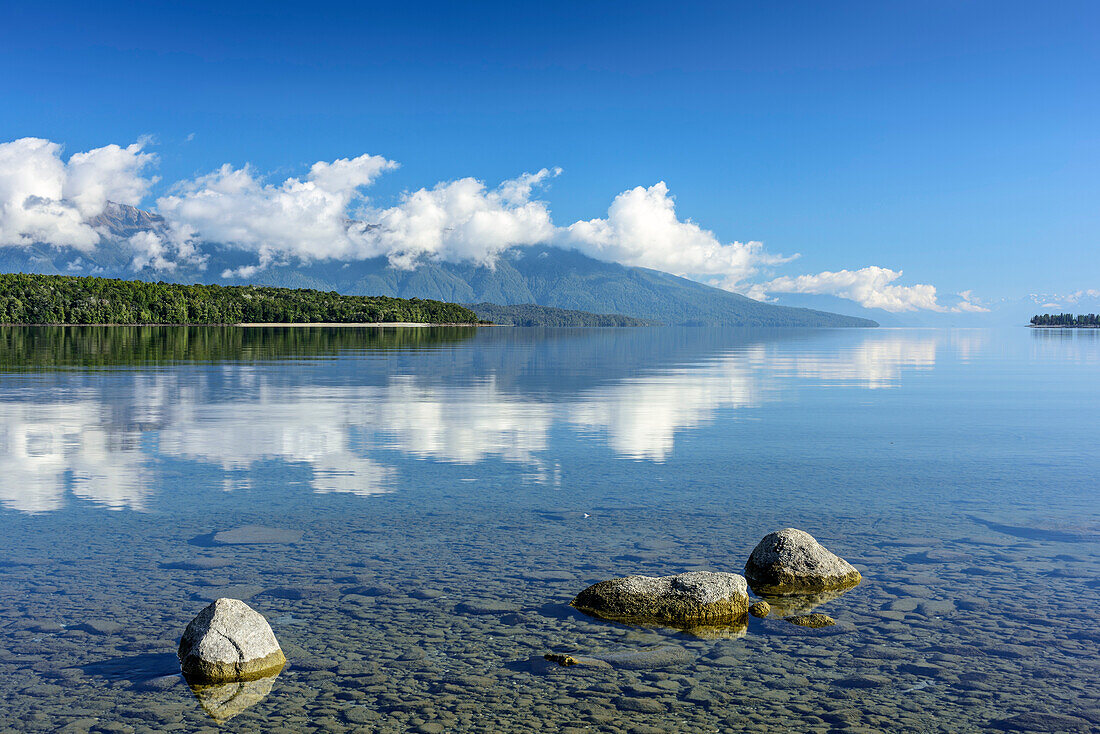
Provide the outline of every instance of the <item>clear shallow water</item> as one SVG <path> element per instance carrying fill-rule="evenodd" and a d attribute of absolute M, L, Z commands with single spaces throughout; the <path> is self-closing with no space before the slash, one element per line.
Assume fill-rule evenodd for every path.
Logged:
<path fill-rule="evenodd" d="M 464 330 L 0 328 L 0 721 L 17 731 L 273 731 L 656 730 L 867 731 L 1095 730 L 1100 724 L 1098 633 L 1100 337 L 1096 332 L 1008 330 Z M 746 633 L 706 640 L 669 629 L 640 629 L 589 619 L 566 605 L 592 581 L 636 572 L 660 575 L 695 569 L 739 571 L 760 536 L 784 526 L 802 527 L 863 571 L 864 584 L 819 608 L 840 623 L 819 632 L 752 619 Z M 268 617 L 291 662 L 278 678 L 250 689 L 206 692 L 201 702 L 177 675 L 174 650 L 184 626 L 210 598 L 242 597 Z M 544 653 L 646 651 L 674 647 L 639 669 L 586 670 L 540 665 Z M 303 532 L 296 544 L 218 546 L 210 534 L 252 523 Z"/>

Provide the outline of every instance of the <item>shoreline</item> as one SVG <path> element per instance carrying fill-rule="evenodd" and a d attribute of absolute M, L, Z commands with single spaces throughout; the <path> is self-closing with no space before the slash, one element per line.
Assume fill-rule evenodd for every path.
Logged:
<path fill-rule="evenodd" d="M 1036 329 L 1065 329 L 1069 330 L 1080 329 L 1100 329 L 1100 326 L 1086 325 L 1044 325 L 1028 324 L 1026 327 Z"/>

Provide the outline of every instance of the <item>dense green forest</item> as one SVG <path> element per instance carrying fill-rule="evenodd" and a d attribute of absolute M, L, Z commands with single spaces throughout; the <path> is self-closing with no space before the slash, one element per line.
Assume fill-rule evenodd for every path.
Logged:
<path fill-rule="evenodd" d="M 1061 314 L 1042 314 L 1033 316 L 1030 323 L 1034 326 L 1081 327 L 1090 327 L 1095 328 L 1100 327 L 1100 315 L 1095 314 L 1075 315 L 1067 313 Z"/>
<path fill-rule="evenodd" d="M 430 300 L 340 295 L 334 292 L 248 286 L 186 285 L 71 276 L 22 274 L 0 274 L 0 323 L 29 324 L 224 324 L 247 323 L 369 323 L 388 322 L 457 323 L 470 324 L 479 321 L 473 312 L 459 305 Z"/>
<path fill-rule="evenodd" d="M 490 303 L 479 303 L 466 305 L 480 318 L 498 325 L 551 327 L 625 327 L 658 326 L 660 322 L 617 314 L 598 314 L 533 304 L 501 305 Z"/>

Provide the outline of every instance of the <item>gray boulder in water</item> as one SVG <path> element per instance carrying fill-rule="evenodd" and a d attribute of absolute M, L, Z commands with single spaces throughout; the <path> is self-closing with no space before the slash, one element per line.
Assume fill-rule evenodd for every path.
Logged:
<path fill-rule="evenodd" d="M 744 616 L 750 603 L 745 578 L 737 574 L 699 571 L 664 577 L 631 576 L 603 581 L 586 588 L 570 604 L 581 611 L 594 616 L 617 621 L 662 623 L 678 626 L 732 623 Z"/>
<path fill-rule="evenodd" d="M 861 575 L 851 564 L 827 550 L 808 533 L 794 528 L 787 528 L 765 536 L 753 550 L 745 567 L 745 575 L 754 592 L 761 595 L 811 594 L 826 591 L 847 589 L 860 583 Z"/>
<path fill-rule="evenodd" d="M 220 683 L 258 679 L 277 673 L 286 664 L 286 659 L 266 619 L 242 601 L 228 598 L 219 598 L 203 609 L 187 627 L 180 642 L 178 653 L 182 671 L 189 683 Z"/>

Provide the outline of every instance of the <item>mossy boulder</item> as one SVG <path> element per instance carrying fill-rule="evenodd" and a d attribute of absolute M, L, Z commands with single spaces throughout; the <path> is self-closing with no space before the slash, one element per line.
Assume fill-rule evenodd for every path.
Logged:
<path fill-rule="evenodd" d="M 749 608 L 749 613 L 753 616 L 759 618 L 763 618 L 767 617 L 771 609 L 770 605 L 767 601 L 761 600 L 752 604 Z"/>
<path fill-rule="evenodd" d="M 765 536 L 753 550 L 745 567 L 745 575 L 754 592 L 761 596 L 813 594 L 828 591 L 847 589 L 860 583 L 861 575 L 851 564 L 827 550 L 808 533 L 794 528 L 787 528 Z"/>
<path fill-rule="evenodd" d="M 195 685 L 254 680 L 277 674 L 286 663 L 286 659 L 266 619 L 239 599 L 219 598 L 203 609 L 187 627 L 180 642 L 178 653 L 182 671 L 188 682 Z"/>
<path fill-rule="evenodd" d="M 798 626 L 817 629 L 835 625 L 836 623 L 834 619 L 827 615 L 819 613 L 797 615 L 786 617 L 785 621 Z"/>
<path fill-rule="evenodd" d="M 700 571 L 662 577 L 630 576 L 603 581 L 586 588 L 574 599 L 571 605 L 581 611 L 591 615 L 610 620 L 641 624 L 652 623 L 681 627 L 696 627 L 701 625 L 730 624 L 741 621 L 750 604 L 745 578 L 737 574 Z"/>

